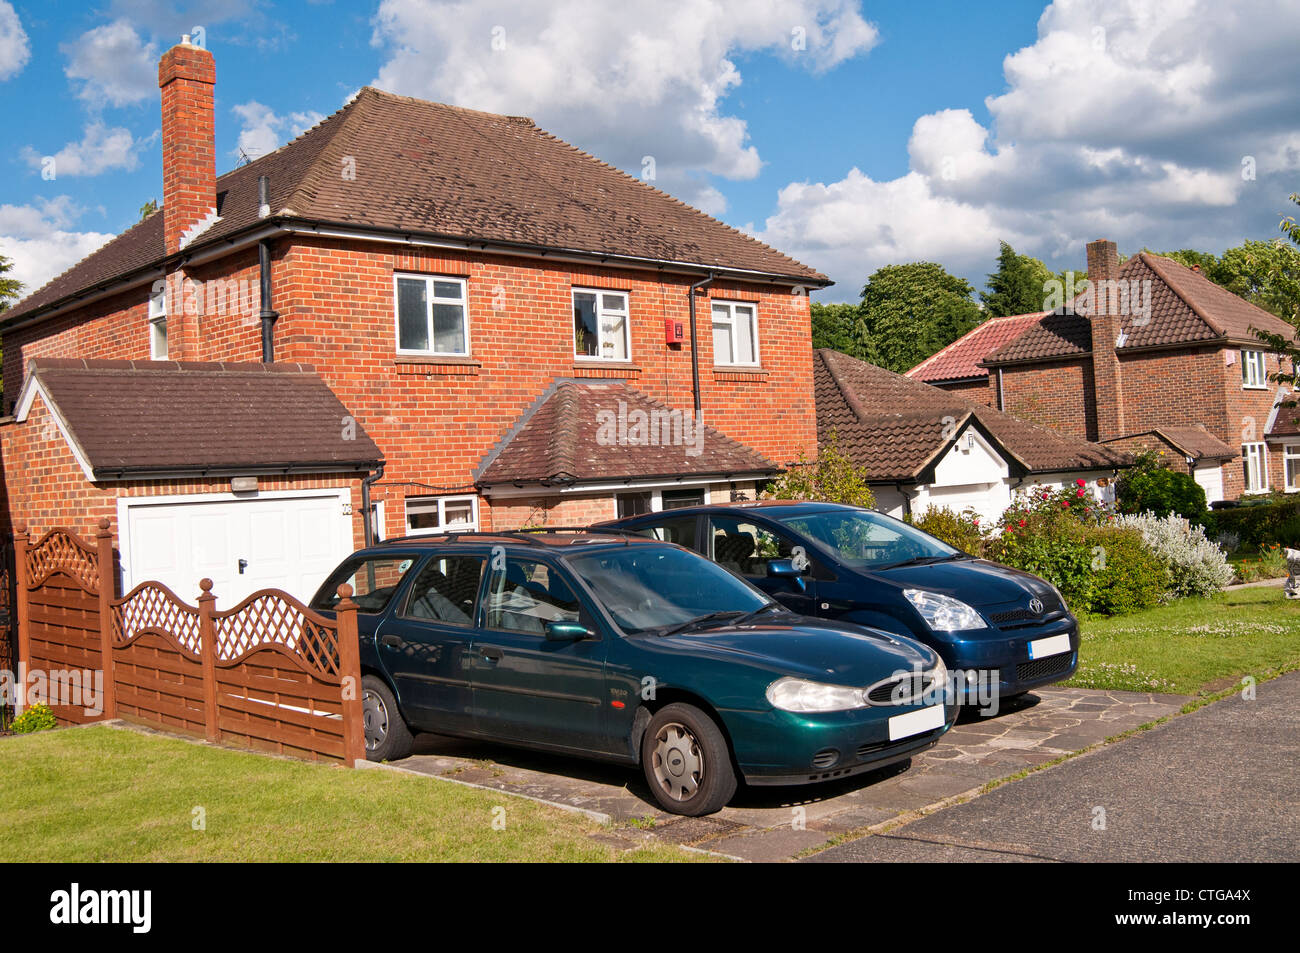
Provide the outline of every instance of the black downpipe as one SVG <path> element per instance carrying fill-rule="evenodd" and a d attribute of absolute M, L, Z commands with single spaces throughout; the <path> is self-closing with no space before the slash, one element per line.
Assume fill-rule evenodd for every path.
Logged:
<path fill-rule="evenodd" d="M 279 315 L 272 307 L 271 264 L 271 249 L 269 240 L 265 239 L 258 244 L 261 309 L 260 313 L 261 327 L 262 361 L 269 364 L 274 362 L 273 326 Z M 266 175 L 258 178 L 259 202 L 259 212 L 264 218 L 269 212 L 269 184 Z"/>
<path fill-rule="evenodd" d="M 381 479 L 384 473 L 385 463 L 380 463 L 374 472 L 361 481 L 364 540 L 367 548 L 375 545 L 374 530 L 372 519 L 371 487 L 374 483 Z"/>
<path fill-rule="evenodd" d="M 715 279 L 715 275 L 711 274 L 704 279 L 691 285 L 688 293 L 689 303 L 689 317 L 691 340 L 692 372 L 694 403 L 694 412 L 697 423 L 700 419 L 702 406 L 700 384 L 698 350 L 696 303 L 696 291 L 709 286 Z"/>

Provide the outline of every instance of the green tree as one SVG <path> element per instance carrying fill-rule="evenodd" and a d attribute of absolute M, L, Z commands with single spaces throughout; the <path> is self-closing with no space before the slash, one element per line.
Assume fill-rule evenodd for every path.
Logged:
<path fill-rule="evenodd" d="M 139 212 L 140 216 L 139 221 L 142 221 L 158 210 L 158 205 L 156 199 L 150 199 L 140 208 Z"/>
<path fill-rule="evenodd" d="M 1260 260 L 1256 260 L 1267 277 L 1270 297 L 1278 304 L 1278 316 L 1287 321 L 1300 333 L 1300 268 L 1296 267 L 1294 259 L 1278 253 L 1265 264 Z M 1271 349 L 1290 359 L 1290 371 L 1281 370 L 1272 376 L 1276 380 L 1290 385 L 1294 392 L 1300 382 L 1300 348 L 1294 335 L 1285 336 L 1256 330 L 1255 334 Z M 1300 248 L 1300 225 L 1294 216 L 1286 216 L 1279 222 L 1279 229 L 1291 244 L 1282 246 L 1293 254 Z M 1289 197 L 1293 204 L 1300 205 L 1300 193 L 1294 193 Z M 1284 360 L 1279 367 L 1287 366 Z"/>
<path fill-rule="evenodd" d="M 870 348 L 861 306 L 857 304 L 825 304 L 814 302 L 810 306 L 812 330 L 812 343 L 814 348 L 829 348 L 863 360 L 870 360 Z"/>
<path fill-rule="evenodd" d="M 1017 254 L 1009 243 L 1001 241 L 997 271 L 988 275 L 988 290 L 980 294 L 988 317 L 998 317 L 1023 314 L 1044 310 L 1044 301 L 1047 295 L 1046 284 L 1056 277 L 1043 262 L 1030 256 Z"/>
<path fill-rule="evenodd" d="M 950 274 L 940 265 L 931 261 L 881 267 L 871 275 L 863 290 L 862 311 L 871 362 L 895 372 L 905 371 L 949 344 L 975 327 L 982 320 L 982 312 L 973 298 L 974 288 L 966 280 Z"/>
<path fill-rule="evenodd" d="M 17 299 L 23 287 L 22 283 L 16 279 L 7 276 L 12 269 L 12 261 L 0 254 L 0 312 L 7 310 L 11 303 Z"/>
<path fill-rule="evenodd" d="M 816 462 L 808 461 L 801 452 L 799 461 L 785 473 L 769 483 L 762 495 L 764 499 L 811 500 L 844 504 L 872 508 L 875 504 L 874 495 L 867 483 L 867 470 L 857 466 L 849 456 L 839 449 L 837 434 L 832 433 L 828 442 L 821 448 Z"/>

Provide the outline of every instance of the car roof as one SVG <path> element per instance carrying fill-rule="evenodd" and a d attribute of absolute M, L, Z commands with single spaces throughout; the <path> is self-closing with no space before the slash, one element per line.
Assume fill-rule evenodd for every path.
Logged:
<path fill-rule="evenodd" d="M 469 531 L 396 537 L 383 540 L 361 551 L 367 553 L 381 553 L 387 550 L 398 549 L 419 551 L 458 545 L 498 545 L 512 547 L 522 547 L 536 551 L 563 551 L 579 545 L 585 550 L 638 545 L 666 545 L 661 541 L 616 530 L 594 530 L 583 527 L 557 527 L 512 531 Z"/>
<path fill-rule="evenodd" d="M 833 502 L 767 499 L 754 501 L 741 501 L 718 504 L 707 504 L 673 509 L 595 524 L 595 530 L 602 531 L 619 524 L 669 515 L 676 517 L 715 513 L 759 512 L 772 517 L 787 515 L 844 510 L 856 510 L 861 508 Z"/>

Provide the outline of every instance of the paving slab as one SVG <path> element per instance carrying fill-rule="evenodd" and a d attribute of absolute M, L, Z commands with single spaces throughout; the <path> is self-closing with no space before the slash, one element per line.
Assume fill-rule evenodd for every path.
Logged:
<path fill-rule="evenodd" d="M 1181 709 L 1189 696 L 1047 687 L 1004 706 L 992 718 L 970 711 L 933 748 L 905 762 L 870 773 L 825 784 L 788 788 L 741 788 L 731 805 L 709 819 L 683 819 L 659 810 L 638 769 L 429 734 L 417 736 L 413 755 L 396 763 L 409 771 L 466 782 L 610 816 L 617 832 L 681 843 L 757 861 L 787 860 L 841 835 L 866 829 L 980 789 L 984 784 L 1077 751 Z"/>

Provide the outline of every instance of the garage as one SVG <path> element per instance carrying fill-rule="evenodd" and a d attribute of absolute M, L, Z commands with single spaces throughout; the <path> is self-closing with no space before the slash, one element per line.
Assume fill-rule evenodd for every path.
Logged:
<path fill-rule="evenodd" d="M 92 538 L 102 517 L 116 524 L 121 594 L 148 580 L 160 581 L 188 604 L 196 602 L 201 578 L 212 578 L 218 609 L 231 608 L 253 592 L 274 587 L 306 602 L 333 568 L 360 543 L 362 480 L 382 470 L 382 453 L 328 386 L 311 368 L 296 364 L 93 361 L 37 358 L 31 361 L 13 423 L 3 430 L 6 479 L 16 518 L 40 534 L 56 526 Z"/>
<path fill-rule="evenodd" d="M 308 492 L 274 492 L 251 496 L 221 494 L 152 498 L 119 498 L 118 503 L 122 586 L 125 593 L 144 580 L 158 580 L 190 603 L 197 597 L 197 580 L 211 577 L 218 608 L 229 608 L 252 593 L 265 588 L 279 588 L 306 602 L 326 576 L 353 549 L 350 494 L 345 489 Z"/>

